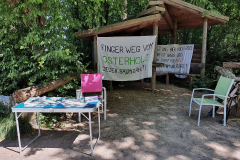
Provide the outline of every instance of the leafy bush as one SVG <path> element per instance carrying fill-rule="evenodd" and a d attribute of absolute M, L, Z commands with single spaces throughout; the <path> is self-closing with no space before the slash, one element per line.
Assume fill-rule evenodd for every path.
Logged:
<path fill-rule="evenodd" d="M 15 119 L 14 113 L 7 111 L 7 107 L 0 103 L 0 139 L 8 139 L 12 140 L 16 138 L 17 136 L 16 124 Z M 27 134 L 31 133 L 32 129 L 32 127 L 30 123 L 29 122 L 29 117 L 20 117 L 19 120 L 19 127 L 21 134 Z"/>
<path fill-rule="evenodd" d="M 214 89 L 216 85 L 217 81 L 216 80 L 216 75 L 214 74 L 207 74 L 206 76 L 199 78 L 193 78 L 192 84 L 192 88 L 210 88 Z"/>
<path fill-rule="evenodd" d="M 51 129 L 55 124 L 55 127 L 59 126 L 62 124 L 58 122 L 60 118 L 61 114 L 58 114 L 44 113 L 45 114 L 41 113 L 40 112 L 39 119 L 41 126 L 46 127 L 49 129 Z"/>

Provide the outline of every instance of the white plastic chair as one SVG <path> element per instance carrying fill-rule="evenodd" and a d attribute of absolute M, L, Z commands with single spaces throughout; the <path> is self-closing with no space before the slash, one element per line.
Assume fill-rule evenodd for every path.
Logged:
<path fill-rule="evenodd" d="M 214 119 L 215 113 L 215 106 L 223 107 L 224 109 L 224 121 L 223 125 L 226 126 L 226 117 L 227 101 L 228 95 L 233 84 L 234 80 L 235 79 L 231 79 L 221 76 L 219 80 L 215 89 L 216 90 L 213 90 L 205 88 L 197 88 L 193 89 L 193 90 L 190 103 L 189 114 L 189 118 L 191 115 L 191 109 L 192 101 L 193 101 L 200 106 L 199 109 L 198 122 L 198 126 L 200 125 L 200 121 L 201 109 L 203 105 L 208 105 L 213 106 L 213 113 L 212 115 Z M 203 93 L 202 98 L 194 98 L 194 91 L 197 90 L 206 90 L 214 92 L 214 94 L 204 94 Z M 224 103 L 219 103 L 215 98 L 217 97 L 223 100 Z M 213 99 L 208 99 L 204 97 L 211 96 L 212 98 Z"/>

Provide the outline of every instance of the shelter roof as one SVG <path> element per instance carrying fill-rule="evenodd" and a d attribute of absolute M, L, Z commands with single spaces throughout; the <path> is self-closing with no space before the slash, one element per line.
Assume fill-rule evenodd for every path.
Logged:
<path fill-rule="evenodd" d="M 101 36 L 129 36 L 133 35 L 140 30 L 145 33 L 152 33 L 152 29 L 153 29 L 152 25 L 157 22 L 159 27 L 159 34 L 173 34 L 173 23 L 177 21 L 177 30 L 181 29 L 198 28 L 203 26 L 204 19 L 207 18 L 209 26 L 224 24 L 229 21 L 229 17 L 224 16 L 211 13 L 209 11 L 181 0 L 156 0 L 154 1 L 150 1 L 145 9 L 141 12 L 133 19 L 128 20 L 109 25 L 101 27 L 97 29 L 91 29 L 83 31 L 77 32 L 78 37 L 82 39 L 92 39 L 92 37 L 96 35 Z"/>

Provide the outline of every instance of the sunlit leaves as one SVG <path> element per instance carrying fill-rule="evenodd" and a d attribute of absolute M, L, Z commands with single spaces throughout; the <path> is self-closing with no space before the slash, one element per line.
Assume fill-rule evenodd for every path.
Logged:
<path fill-rule="evenodd" d="M 0 56 L 0 69 L 0 94 L 9 94 L 18 89 L 33 85 L 44 83 L 74 72 L 81 72 L 84 68 L 83 63 L 80 63 L 82 55 L 76 51 L 77 47 L 73 44 L 75 36 L 75 32 L 69 31 L 70 26 L 76 28 L 80 26 L 80 22 L 76 21 L 72 16 L 72 11 L 70 6 L 74 4 L 72 0 L 60 1 L 52 1 L 30 0 L 28 1 L 20 1 L 14 8 L 5 1 L 0 3 L 1 21 L 0 26 Z"/>

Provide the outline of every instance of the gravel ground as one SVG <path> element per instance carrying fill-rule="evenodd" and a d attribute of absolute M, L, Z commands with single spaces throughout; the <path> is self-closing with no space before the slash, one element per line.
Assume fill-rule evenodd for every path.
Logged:
<path fill-rule="evenodd" d="M 41 131 L 41 136 L 35 141 L 20 155 L 18 151 L 18 144 L 17 140 L 13 141 L 4 140 L 0 142 L 0 159 L 8 160 L 9 159 L 27 159 L 31 160 L 46 159 L 74 159 L 119 159 L 130 160 L 134 159 L 141 160 L 154 160 L 165 159 L 172 160 L 177 159 L 183 160 L 214 159 L 212 160 L 225 159 L 231 160 L 240 159 L 240 125 L 237 121 L 229 120 L 225 128 L 217 122 L 222 118 L 222 114 L 221 109 L 214 119 L 206 115 L 211 108 L 207 106 L 203 107 L 200 127 L 197 126 L 198 106 L 193 104 L 192 112 L 192 116 L 188 117 L 189 104 L 191 95 L 191 90 L 171 85 L 158 84 L 154 93 L 148 90 L 150 84 L 135 82 L 124 83 L 124 87 L 117 87 L 112 91 L 108 93 L 107 116 L 107 120 L 103 122 L 103 114 L 101 114 L 101 138 L 97 147 L 94 153 L 94 157 L 89 156 L 90 152 L 88 124 L 86 119 L 83 118 L 83 122 L 79 124 L 75 115 L 72 120 L 65 121 L 67 124 L 63 127 L 50 130 L 43 128 Z M 95 140 L 98 135 L 97 115 L 93 113 L 93 136 Z M 26 145 L 35 135 L 23 135 L 22 140 L 23 145 Z M 36 135 L 37 130 L 33 131 Z"/>

